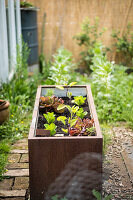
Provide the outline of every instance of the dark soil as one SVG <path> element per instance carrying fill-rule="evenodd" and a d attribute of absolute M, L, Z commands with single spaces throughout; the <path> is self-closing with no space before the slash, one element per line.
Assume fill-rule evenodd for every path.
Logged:
<path fill-rule="evenodd" d="M 57 118 L 60 116 L 64 116 L 68 118 L 70 117 L 70 113 L 67 108 L 66 110 L 65 108 L 65 112 L 60 114 L 61 113 L 55 113 L 53 109 L 49 109 L 51 110 L 44 108 L 46 109 L 39 109 L 39 115 L 38 120 L 37 129 L 42 129 L 46 128 L 44 126 L 44 124 L 47 124 L 47 122 L 43 114 L 49 112 L 54 112 L 55 114 L 55 125 L 57 126 L 56 133 L 57 134 L 63 134 L 65 135 L 63 136 L 68 136 L 68 134 L 64 134 L 65 133 L 61 130 L 62 128 L 66 129 L 68 128 L 68 124 L 67 122 L 65 126 L 62 122 L 57 121 Z M 89 108 L 88 103 L 86 98 L 84 105 L 83 103 L 82 108 L 85 109 L 83 110 L 88 112 L 88 114 L 84 117 L 86 118 L 90 118 L 91 120 Z M 74 104 L 73 105 L 68 97 L 60 97 L 64 100 L 64 104 L 67 105 L 73 106 Z M 72 99 L 73 101 L 73 96 Z"/>

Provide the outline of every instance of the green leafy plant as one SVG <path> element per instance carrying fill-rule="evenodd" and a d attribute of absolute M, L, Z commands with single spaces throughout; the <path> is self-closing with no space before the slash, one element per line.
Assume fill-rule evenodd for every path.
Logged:
<path fill-rule="evenodd" d="M 62 99 L 55 96 L 50 96 L 44 97 L 42 96 L 40 97 L 40 101 L 39 105 L 41 109 L 45 109 L 44 108 L 49 110 L 54 109 L 55 112 L 59 113 L 63 113 L 64 111 L 64 109 L 63 109 L 59 111 L 57 109 L 58 106 L 64 103 L 64 101 Z"/>
<path fill-rule="evenodd" d="M 75 105 L 71 107 L 72 106 L 66 105 L 58 105 L 60 106 L 56 109 L 60 109 L 59 110 L 63 108 L 67 108 L 69 110 L 70 114 L 70 116 L 67 121 L 68 121 L 68 129 L 62 129 L 62 132 L 63 130 L 66 134 L 68 132 L 70 136 L 75 136 L 79 135 L 77 136 L 85 135 L 83 136 L 88 135 L 95 135 L 95 129 L 91 127 L 93 127 L 94 120 L 92 118 L 91 120 L 87 118 L 88 119 L 83 119 L 83 120 L 80 118 L 78 118 L 77 113 L 80 114 L 82 117 L 84 114 L 88 114 L 85 112 L 83 112 L 83 109 L 80 109 L 80 111 L 79 110 L 79 106 L 75 106 Z M 58 117 L 57 120 L 62 122 L 65 126 L 66 124 L 66 117 L 62 116 L 60 117 Z M 79 111 L 79 112 L 80 113 L 77 112 Z M 81 113 L 82 111 L 82 115 Z"/>
<path fill-rule="evenodd" d="M 76 98 L 75 96 L 73 101 L 72 99 L 72 103 L 74 103 L 78 105 L 79 106 L 83 105 L 85 103 L 86 97 L 80 96 L 76 96 Z"/>
<path fill-rule="evenodd" d="M 78 118 L 76 121 L 76 122 L 72 127 L 71 125 L 68 129 L 68 133 L 69 131 L 70 136 L 82 136 L 95 135 L 95 128 L 93 128 L 94 120 L 92 119 L 87 118 L 82 120 L 83 119 Z"/>
<path fill-rule="evenodd" d="M 97 112 L 100 120 L 108 122 L 108 121 L 112 121 L 112 122 L 125 120 L 125 110 L 129 110 L 130 115 L 132 115 L 131 112 L 132 103 L 133 83 L 133 76 L 132 74 L 128 75 L 125 71 L 125 67 L 116 65 L 112 62 L 108 61 L 102 50 L 103 48 L 101 44 L 100 43 L 95 46 L 94 50 L 93 65 L 91 66 L 92 72 L 92 79 L 93 81 L 91 85 L 92 90 L 95 102 L 97 108 Z"/>
<path fill-rule="evenodd" d="M 74 105 L 73 107 L 72 107 L 68 105 L 59 105 L 57 109 L 58 110 L 66 108 L 68 109 L 70 113 L 70 117 L 68 119 L 68 123 L 71 128 L 76 122 L 77 118 L 75 115 L 76 113 L 79 109 L 79 107 Z M 60 121 L 62 121 L 62 119 L 57 119 Z"/>
<path fill-rule="evenodd" d="M 30 3 L 25 1 L 20 1 L 20 6 L 23 8 L 29 8 L 34 6 Z"/>
<path fill-rule="evenodd" d="M 93 195 L 98 199 L 96 200 L 111 200 L 113 196 L 111 194 L 103 198 L 101 194 L 102 193 L 100 193 L 94 189 L 92 191 Z"/>
<path fill-rule="evenodd" d="M 94 23 L 95 24 L 91 25 L 89 18 L 86 18 L 83 22 L 81 28 L 81 33 L 80 33 L 75 36 L 74 35 L 74 39 L 76 39 L 79 46 L 83 46 L 85 47 L 83 51 L 82 50 L 80 54 L 81 56 L 80 65 L 84 65 L 87 66 L 88 70 L 90 70 L 90 66 L 92 65 L 92 59 L 94 55 L 93 49 L 95 45 L 99 40 L 105 30 L 105 28 L 104 27 L 101 31 L 97 31 L 99 30 L 99 18 L 95 18 Z"/>
<path fill-rule="evenodd" d="M 69 80 L 70 82 L 71 76 L 72 75 L 70 75 L 74 66 L 73 62 L 72 64 L 72 60 L 71 58 L 72 54 L 68 51 L 62 47 L 58 49 L 57 54 L 56 54 L 52 57 L 54 57 L 54 62 L 53 62 L 51 67 L 50 70 L 50 75 L 49 79 L 53 81 L 53 84 L 59 85 L 63 85 L 68 84 Z"/>
<path fill-rule="evenodd" d="M 47 114 L 43 114 L 46 119 L 48 123 L 49 124 L 53 123 L 55 120 L 55 114 L 52 112 L 47 112 Z"/>
<path fill-rule="evenodd" d="M 53 136 L 56 132 L 56 130 L 57 126 L 53 123 L 49 124 L 44 124 L 44 125 L 46 129 L 44 130 L 50 130 L 50 136 Z"/>
<path fill-rule="evenodd" d="M 69 91 L 69 87 L 70 88 L 78 82 L 71 82 L 69 85 L 65 84 L 67 86 L 66 95 L 71 101 L 72 94 L 73 93 Z M 58 85 L 55 87 L 61 90 L 64 90 L 64 87 L 59 85 Z"/>
<path fill-rule="evenodd" d="M 37 86 L 40 82 L 40 75 L 36 73 L 36 74 L 31 77 L 28 76 L 28 68 L 27 61 L 29 54 L 29 50 L 26 44 L 22 40 L 22 49 L 18 44 L 17 49 L 17 60 L 15 68 L 16 70 L 11 80 L 8 80 L 7 83 L 1 83 L 0 92 L 0 99 L 2 99 L 6 100 L 10 102 L 10 115 L 9 120 L 1 125 L 0 126 L 0 146 L 4 142 L 9 146 L 17 140 L 21 138 L 26 136 L 26 134 L 28 134 L 30 124 L 31 116 L 30 112 L 34 102 L 36 91 Z M 7 159 L 7 154 L 9 153 L 3 151 L 0 155 L 0 177 L 2 178 L 3 171 L 5 171 L 5 167 Z"/>
<path fill-rule="evenodd" d="M 84 112 L 83 108 L 79 108 L 79 109 L 76 113 L 77 116 L 82 119 L 86 116 L 88 112 L 86 111 Z"/>
<path fill-rule="evenodd" d="M 51 197 L 51 200 L 67 200 L 67 198 L 63 197 L 65 198 L 60 198 L 59 195 L 54 195 L 56 196 Z"/>
<path fill-rule="evenodd" d="M 133 67 L 133 32 L 131 30 L 132 26 L 131 23 L 128 23 L 127 28 L 123 35 L 120 34 L 120 31 L 113 31 L 112 36 L 115 39 L 115 43 L 112 45 L 116 47 L 116 50 L 119 55 L 121 55 L 121 60 L 120 62 L 125 65 L 128 66 Z"/>
<path fill-rule="evenodd" d="M 57 119 L 57 121 L 61 121 L 64 125 L 66 124 L 65 120 L 68 119 L 64 116 L 59 116 Z"/>

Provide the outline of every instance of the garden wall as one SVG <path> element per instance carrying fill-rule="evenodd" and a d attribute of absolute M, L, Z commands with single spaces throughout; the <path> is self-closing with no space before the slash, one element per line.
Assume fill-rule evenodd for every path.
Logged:
<path fill-rule="evenodd" d="M 99 22 L 100 28 L 105 27 L 108 29 L 104 34 L 102 40 L 105 45 L 111 45 L 113 41 L 111 34 L 113 29 L 120 30 L 122 35 L 124 31 L 128 22 L 132 22 L 133 16 L 133 0 L 29 0 L 32 4 L 39 8 L 38 12 L 38 16 L 39 48 L 41 44 L 42 25 L 44 12 L 46 12 L 47 17 L 46 20 L 46 27 L 44 43 L 44 52 L 47 57 L 51 57 L 51 56 L 60 45 L 62 45 L 66 48 L 72 52 L 76 60 L 78 60 L 81 49 L 76 43 L 76 42 L 72 37 L 76 34 L 80 32 L 80 25 L 85 18 L 85 17 L 89 17 L 90 21 L 94 22 L 93 21 L 95 17 L 99 17 L 100 21 Z M 114 52 L 109 56 L 115 58 Z"/>

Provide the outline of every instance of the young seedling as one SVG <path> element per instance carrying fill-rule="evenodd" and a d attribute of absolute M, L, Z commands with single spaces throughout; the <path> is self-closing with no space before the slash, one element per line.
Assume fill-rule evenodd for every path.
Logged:
<path fill-rule="evenodd" d="M 81 96 L 77 96 L 73 98 L 75 99 L 71 101 L 73 102 L 71 103 L 74 103 L 79 106 L 83 105 L 85 103 L 86 97 Z"/>
<path fill-rule="evenodd" d="M 49 124 L 44 124 L 44 125 L 46 129 L 44 130 L 50 130 L 50 136 L 53 136 L 56 132 L 56 130 L 57 126 L 53 123 Z"/>
<path fill-rule="evenodd" d="M 72 94 L 73 93 L 69 91 L 69 87 L 70 88 L 78 82 L 72 82 L 68 85 L 67 90 L 67 95 L 66 95 L 71 101 Z"/>
<path fill-rule="evenodd" d="M 43 114 L 46 119 L 48 123 L 49 124 L 53 123 L 55 120 L 55 114 L 52 112 L 47 112 L 47 114 Z"/>
<path fill-rule="evenodd" d="M 58 110 L 66 108 L 68 109 L 71 115 L 68 119 L 68 123 L 71 128 L 76 122 L 77 118 L 75 115 L 76 113 L 79 109 L 79 107 L 74 105 L 72 108 L 71 106 L 62 104 L 63 105 L 59 105 L 57 109 Z"/>
<path fill-rule="evenodd" d="M 68 119 L 64 116 L 61 116 L 57 118 L 57 121 L 61 121 L 65 126 L 66 124 L 66 119 Z M 68 133 L 68 129 L 66 129 L 62 128 L 62 131 L 66 133 Z"/>
<path fill-rule="evenodd" d="M 113 196 L 111 194 L 105 197 L 102 197 L 102 196 L 99 192 L 94 189 L 93 188 L 92 192 L 94 196 L 95 196 L 97 200 L 111 200 Z"/>
<path fill-rule="evenodd" d="M 51 200 L 68 200 L 68 199 L 64 197 L 65 198 L 61 198 L 57 195 L 54 196 L 53 197 L 52 195 Z"/>
<path fill-rule="evenodd" d="M 65 111 L 63 109 L 59 111 L 57 111 L 57 107 L 61 104 L 65 103 L 64 102 L 62 99 L 55 96 L 51 96 L 43 97 L 44 96 L 40 97 L 40 104 L 39 102 L 40 108 L 45 109 L 43 108 L 48 109 L 48 111 L 52 109 L 56 112 L 58 113 L 62 113 Z"/>
<path fill-rule="evenodd" d="M 66 125 L 66 121 L 64 120 L 68 119 L 64 116 L 59 116 L 57 119 L 57 121 L 61 121 L 64 125 Z"/>
<path fill-rule="evenodd" d="M 86 116 L 88 112 L 86 111 L 84 112 L 83 108 L 79 108 L 79 109 L 76 113 L 77 116 L 82 119 Z"/>
<path fill-rule="evenodd" d="M 91 132 L 90 134 L 90 129 L 93 127 L 94 121 L 93 119 L 90 120 L 89 118 L 83 119 L 83 120 L 79 118 L 75 121 L 77 122 L 72 126 L 74 127 L 70 127 L 69 126 L 68 131 L 71 137 L 72 136 L 78 136 L 76 135 L 83 136 L 81 135 L 86 136 L 93 134 Z M 94 131 L 93 132 L 94 134 Z"/>
<path fill-rule="evenodd" d="M 72 82 L 68 85 L 66 85 L 67 87 L 66 96 L 70 99 L 71 99 L 72 93 L 73 92 L 69 92 L 69 88 L 70 88 L 78 82 Z M 62 86 L 58 86 L 58 85 L 55 87 L 61 90 L 64 90 L 64 87 Z"/>

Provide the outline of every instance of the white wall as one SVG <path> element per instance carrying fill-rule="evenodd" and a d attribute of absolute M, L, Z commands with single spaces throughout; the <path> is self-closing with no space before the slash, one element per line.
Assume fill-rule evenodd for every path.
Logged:
<path fill-rule="evenodd" d="M 16 61 L 17 54 L 16 47 L 17 43 L 19 43 L 21 47 L 21 29 L 20 9 L 20 0 L 8 0 L 8 4 L 7 13 L 5 4 L 6 0 L 0 0 L 0 82 L 6 82 L 6 81 L 11 79 L 15 71 Z M 15 7 L 16 4 L 16 9 Z"/>

